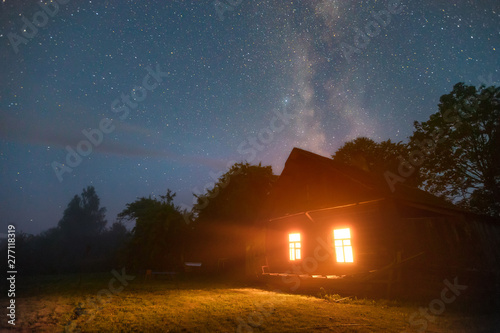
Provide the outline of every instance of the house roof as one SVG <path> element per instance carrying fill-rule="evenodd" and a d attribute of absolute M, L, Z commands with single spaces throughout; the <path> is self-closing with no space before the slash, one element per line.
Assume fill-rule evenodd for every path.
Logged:
<path fill-rule="evenodd" d="M 286 162 L 282 173 L 279 177 L 271 194 L 270 198 L 272 202 L 279 202 L 280 197 L 288 197 L 290 201 L 294 195 L 289 193 L 294 190 L 303 191 L 304 185 L 300 186 L 299 182 L 319 182 L 328 183 L 327 187 L 335 187 L 341 183 L 344 187 L 334 191 L 347 192 L 352 191 L 353 195 L 342 198 L 332 198 L 330 202 L 324 201 L 309 208 L 316 209 L 369 200 L 389 198 L 401 203 L 413 205 L 422 208 L 433 208 L 442 211 L 465 211 L 446 201 L 427 192 L 400 182 L 393 186 L 396 190 L 392 193 L 383 175 L 371 173 L 354 166 L 348 165 L 320 155 L 298 148 L 293 148 Z M 292 207 L 286 214 L 307 210 Z M 274 217 L 281 215 L 285 212 L 276 210 Z"/>
<path fill-rule="evenodd" d="M 370 189 L 374 189 L 376 187 L 375 180 L 371 174 L 359 168 L 335 161 L 332 159 L 295 147 L 292 150 L 285 164 L 285 170 L 288 164 L 296 163 L 298 161 L 304 161 L 310 164 L 316 164 L 317 167 L 328 169 L 332 169 L 340 173 L 354 181 Z"/>

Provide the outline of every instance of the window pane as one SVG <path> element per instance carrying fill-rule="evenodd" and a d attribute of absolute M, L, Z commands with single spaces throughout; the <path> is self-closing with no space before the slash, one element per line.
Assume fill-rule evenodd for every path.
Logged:
<path fill-rule="evenodd" d="M 294 251 L 293 249 L 290 249 L 290 260 L 295 260 Z"/>
<path fill-rule="evenodd" d="M 292 233 L 294 234 L 289 234 L 289 241 L 292 242 L 296 242 L 300 241 L 300 233 Z"/>
<path fill-rule="evenodd" d="M 348 262 L 353 262 L 353 257 L 352 246 L 346 246 L 344 247 L 345 255 L 345 261 Z"/>
<path fill-rule="evenodd" d="M 344 228 L 346 229 L 340 229 L 334 230 L 334 239 L 349 239 L 350 237 L 350 229 L 348 228 Z"/>
<path fill-rule="evenodd" d="M 344 262 L 344 258 L 343 247 L 337 247 L 335 248 L 336 252 L 336 256 L 337 262 Z"/>
<path fill-rule="evenodd" d="M 351 245 L 351 241 L 348 239 L 342 241 L 343 243 L 343 245 Z"/>
<path fill-rule="evenodd" d="M 295 247 L 298 248 L 302 247 L 301 246 L 301 243 L 297 242 L 299 243 L 295 243 Z"/>
<path fill-rule="evenodd" d="M 301 251 L 302 250 L 298 249 L 296 251 L 296 258 L 297 260 L 301 259 Z"/>
<path fill-rule="evenodd" d="M 338 246 L 342 246 L 342 240 L 335 240 L 335 246 L 337 247 Z"/>

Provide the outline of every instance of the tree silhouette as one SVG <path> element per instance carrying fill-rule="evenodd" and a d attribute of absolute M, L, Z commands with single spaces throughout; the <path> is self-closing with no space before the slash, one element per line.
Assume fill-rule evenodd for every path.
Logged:
<path fill-rule="evenodd" d="M 214 187 L 207 190 L 205 194 L 195 195 L 197 199 L 197 204 L 193 207 L 196 217 L 195 224 L 200 224 L 215 220 L 222 221 L 231 221 L 232 223 L 247 224 L 254 222 L 261 212 L 266 196 L 277 177 L 273 175 L 271 166 L 251 165 L 248 163 L 235 163 L 227 172 L 220 177 Z"/>
<path fill-rule="evenodd" d="M 180 209 L 173 204 L 173 199 L 176 194 L 168 190 L 166 196 L 160 196 L 161 200 L 149 197 L 148 198 L 142 197 L 133 202 L 126 205 L 126 209 L 117 215 L 119 221 L 130 220 L 135 220 L 135 225 L 131 233 L 131 238 L 127 245 L 126 253 L 129 261 L 135 268 L 146 269 L 150 268 L 163 270 L 168 269 L 178 269 L 182 262 L 182 258 L 184 251 L 187 227 Z"/>
<path fill-rule="evenodd" d="M 99 238 L 105 227 L 107 222 L 105 218 L 106 208 L 100 206 L 100 200 L 93 186 L 89 186 L 83 190 L 81 196 L 75 195 L 66 208 L 56 230 L 49 234 L 52 238 L 60 238 L 59 244 L 63 250 L 59 255 L 61 257 L 60 264 L 62 270 L 68 270 L 73 271 L 83 269 L 84 262 L 94 255 Z"/>
<path fill-rule="evenodd" d="M 116 222 L 108 229 L 106 227 L 105 208 L 100 207 L 100 200 L 94 188 L 90 186 L 83 190 L 81 195 L 75 195 L 69 202 L 57 227 L 50 228 L 37 235 L 28 235 L 21 232 L 16 238 L 21 245 L 18 252 L 20 270 L 25 274 L 55 274 L 81 271 L 99 271 L 108 270 L 116 266 L 119 262 L 121 249 L 130 234 L 122 223 Z"/>
<path fill-rule="evenodd" d="M 332 155 L 333 160 L 344 163 L 375 174 L 380 176 L 389 171 L 393 171 L 397 170 L 398 166 L 408 155 L 410 151 L 408 145 L 401 142 L 396 143 L 388 140 L 378 143 L 371 139 L 366 137 L 360 137 L 347 142 Z M 417 172 L 406 180 L 406 184 L 417 187 L 421 185 L 422 181 Z"/>
<path fill-rule="evenodd" d="M 439 106 L 439 112 L 432 114 L 427 122 L 414 122 L 415 130 L 410 139 L 410 146 L 426 153 L 426 159 L 419 170 L 425 181 L 425 189 L 437 195 L 445 197 L 463 206 L 482 213 L 499 216 L 500 210 L 500 88 L 482 86 L 478 88 L 460 83 L 456 83 L 451 93 L 441 96 Z"/>
<path fill-rule="evenodd" d="M 71 238 L 86 238 L 98 235 L 104 230 L 107 222 L 105 216 L 106 208 L 100 206 L 100 200 L 93 186 L 89 186 L 85 189 L 83 189 L 81 196 L 75 195 L 68 205 L 63 214 L 63 218 L 59 221 L 58 226 L 64 235 Z"/>
<path fill-rule="evenodd" d="M 204 260 L 216 265 L 218 260 L 223 258 L 231 260 L 235 269 L 241 268 L 244 263 L 246 245 L 250 242 L 254 225 L 264 213 L 263 209 L 266 205 L 266 198 L 277 176 L 273 175 L 271 166 L 253 165 L 246 163 L 235 163 L 227 172 L 220 177 L 214 187 L 207 190 L 205 194 L 196 195 L 197 203 L 193 208 L 195 218 L 194 223 L 193 248 L 195 252 L 204 254 Z"/>

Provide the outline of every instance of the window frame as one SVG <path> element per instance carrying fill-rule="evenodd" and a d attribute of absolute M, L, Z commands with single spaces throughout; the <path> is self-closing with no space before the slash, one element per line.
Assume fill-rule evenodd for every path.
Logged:
<path fill-rule="evenodd" d="M 302 243 L 301 232 L 289 232 L 288 235 L 288 257 L 289 261 L 297 261 L 302 260 Z M 297 239 L 292 240 L 292 235 L 298 235 L 298 240 L 295 240 Z"/>
<path fill-rule="evenodd" d="M 334 228 L 332 234 L 333 239 L 332 243 L 335 253 L 335 262 L 339 264 L 350 264 L 354 263 L 354 258 L 353 249 L 351 227 L 342 227 L 340 228 Z M 347 229 L 347 235 L 342 234 L 336 237 L 336 230 L 339 234 L 343 231 Z M 342 261 L 338 261 L 341 257 Z M 339 248 L 341 251 L 340 253 Z"/>

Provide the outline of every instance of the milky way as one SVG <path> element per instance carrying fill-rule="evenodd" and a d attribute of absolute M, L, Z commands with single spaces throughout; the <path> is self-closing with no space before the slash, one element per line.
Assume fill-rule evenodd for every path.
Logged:
<path fill-rule="evenodd" d="M 491 85 L 500 83 L 500 4 L 496 1 L 463 1 L 447 2 L 425 1 L 245 1 L 53 1 L 49 3 L 7 0 L 1 3 L 0 44 L 2 71 L 0 82 L 0 141 L 2 230 L 9 224 L 16 224 L 19 230 L 34 234 L 56 225 L 67 203 L 86 186 L 93 185 L 108 211 L 107 220 L 113 222 L 118 212 L 138 197 L 165 193 L 168 187 L 177 193 L 176 203 L 185 207 L 192 206 L 192 193 L 200 193 L 234 162 L 246 161 L 270 165 L 278 175 L 292 147 L 300 147 L 328 157 L 345 142 L 362 135 L 379 140 L 405 141 L 412 132 L 414 120 L 423 121 L 436 111 L 440 96 L 451 91 L 456 82 Z"/>

